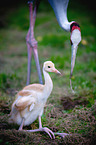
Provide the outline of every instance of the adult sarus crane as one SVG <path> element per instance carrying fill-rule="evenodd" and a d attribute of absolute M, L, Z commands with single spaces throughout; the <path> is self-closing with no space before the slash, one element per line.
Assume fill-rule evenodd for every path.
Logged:
<path fill-rule="evenodd" d="M 80 44 L 81 38 L 81 34 L 80 27 L 78 23 L 74 21 L 70 22 L 68 22 L 67 15 L 67 9 L 69 0 L 48 0 L 54 11 L 58 22 L 61 28 L 67 31 L 70 31 L 71 33 L 70 40 L 72 49 L 71 64 L 71 68 L 70 79 L 72 75 L 75 62 L 76 54 L 78 46 L 79 42 Z M 38 55 L 37 46 L 37 42 L 34 37 L 34 28 L 36 17 L 37 8 L 40 1 L 41 0 L 32 0 L 30 1 L 29 2 L 30 19 L 30 26 L 26 39 L 26 41 L 28 49 L 28 65 L 27 82 L 27 86 L 30 82 L 30 78 L 31 66 L 31 58 L 32 52 L 33 50 L 35 60 L 38 73 L 39 78 L 39 82 L 42 84 L 43 84 L 42 79 L 40 67 Z M 33 9 L 33 1 L 35 1 L 34 12 Z"/>

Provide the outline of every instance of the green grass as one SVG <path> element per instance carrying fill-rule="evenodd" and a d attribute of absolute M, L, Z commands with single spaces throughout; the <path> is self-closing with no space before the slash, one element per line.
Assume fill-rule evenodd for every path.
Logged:
<path fill-rule="evenodd" d="M 94 15 L 91 11 L 90 15 L 88 11 L 83 5 L 79 7 L 75 2 L 74 9 L 70 1 L 68 11 L 68 17 L 70 21 L 74 20 L 80 23 L 81 28 L 82 40 L 78 48 L 77 56 L 72 79 L 72 84 L 76 94 L 71 94 L 69 78 L 70 74 L 71 54 L 70 37 L 70 33 L 63 31 L 59 26 L 57 22 L 54 14 L 49 4 L 46 2 L 40 4 L 37 16 L 35 30 L 35 36 L 38 43 L 38 50 L 41 68 L 44 61 L 49 60 L 53 61 L 56 67 L 62 74 L 62 76 L 58 76 L 54 74 L 50 74 L 52 78 L 54 86 L 51 96 L 48 99 L 42 118 L 42 122 L 43 126 L 47 126 L 55 132 L 66 132 L 72 134 L 71 136 L 63 139 L 57 136 L 56 139 L 51 141 L 46 134 L 38 133 L 31 134 L 21 133 L 17 132 L 18 126 L 16 125 L 10 125 L 7 120 L 8 120 L 8 112 L 10 112 L 12 102 L 13 102 L 16 92 L 22 89 L 26 85 L 27 73 L 27 48 L 25 39 L 29 25 L 29 15 L 28 6 L 26 5 L 18 7 L 18 9 L 13 9 L 9 11 L 7 15 L 6 20 L 7 25 L 5 29 L 4 28 L 0 29 L 0 98 L 1 102 L 0 104 L 1 108 L 0 113 L 1 117 L 0 121 L 3 131 L 4 132 L 0 131 L 1 137 L 0 143 L 10 144 L 14 143 L 37 144 L 74 144 L 94 144 L 96 132 L 95 128 L 96 122 L 96 58 L 96 33 L 95 25 L 92 20 L 94 19 Z M 38 78 L 34 59 L 32 58 L 32 62 L 31 83 L 39 82 Z M 38 128 L 38 119 L 29 127 L 25 127 L 25 129 L 31 128 Z M 69 109 L 65 109 L 67 105 L 69 105 Z M 70 107 L 70 106 L 74 105 L 71 109 Z"/>

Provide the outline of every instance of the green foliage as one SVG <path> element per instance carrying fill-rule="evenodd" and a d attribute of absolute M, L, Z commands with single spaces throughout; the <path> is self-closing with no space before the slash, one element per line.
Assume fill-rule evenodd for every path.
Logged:
<path fill-rule="evenodd" d="M 66 42 L 67 38 L 68 37 L 62 36 L 58 36 L 51 34 L 43 36 L 42 41 L 41 40 L 40 45 L 48 46 L 53 47 L 57 48 L 56 47 L 59 49 L 62 48 L 60 49 L 64 48 L 64 39 Z"/>
<path fill-rule="evenodd" d="M 19 8 L 17 8 L 19 9 L 14 11 L 16 12 L 12 13 L 12 10 L 10 13 L 8 17 L 7 18 L 7 22 L 9 27 L 13 28 L 17 28 L 16 27 L 22 30 L 25 30 L 23 29 L 27 30 L 29 26 L 29 21 L 28 12 L 28 8 L 24 6 Z"/>
<path fill-rule="evenodd" d="M 13 82 L 17 79 L 19 78 L 15 75 L 17 74 L 11 74 L 13 75 L 2 73 L 0 75 L 0 90 L 6 91 L 5 90 L 11 87 L 11 82 Z"/>
<path fill-rule="evenodd" d="M 0 75 L 0 88 L 2 89 L 6 89 L 4 88 L 9 87 L 9 85 L 7 81 L 7 75 L 3 73 L 1 74 Z"/>

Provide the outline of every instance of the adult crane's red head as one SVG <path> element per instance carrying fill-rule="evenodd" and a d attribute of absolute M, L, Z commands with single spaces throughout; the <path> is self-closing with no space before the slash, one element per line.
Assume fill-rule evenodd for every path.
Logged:
<path fill-rule="evenodd" d="M 70 79 L 72 75 L 75 62 L 77 48 L 79 43 L 80 43 L 81 39 L 81 34 L 79 25 L 75 22 L 74 21 L 70 22 L 68 21 L 67 14 L 67 9 L 69 1 L 70 0 L 48 0 L 52 7 L 54 11 L 58 22 L 62 29 L 63 29 L 67 31 L 71 31 L 71 39 L 72 51 L 71 64 L 71 68 Z"/>

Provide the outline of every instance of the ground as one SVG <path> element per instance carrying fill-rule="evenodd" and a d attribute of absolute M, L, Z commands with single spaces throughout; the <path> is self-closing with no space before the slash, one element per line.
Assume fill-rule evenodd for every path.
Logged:
<path fill-rule="evenodd" d="M 29 16 L 28 5 L 19 5 L 18 8 L 14 8 L 9 10 L 7 15 L 5 15 L 5 19 L 4 21 L 5 27 L 0 29 L 0 101 L 0 138 L 1 136 L 0 143 L 3 144 L 39 144 L 41 145 L 46 144 L 55 144 L 53 145 L 62 144 L 70 144 L 74 145 L 79 144 L 94 145 L 96 141 L 96 64 L 96 43 L 95 22 L 93 21 L 95 17 L 93 12 L 88 13 L 88 9 L 81 5 L 77 6 L 75 3 L 74 8 L 71 2 L 69 4 L 68 11 L 68 15 L 69 21 L 75 20 L 80 24 L 81 28 L 82 40 L 78 48 L 77 57 L 72 79 L 72 83 L 75 94 L 72 93 L 70 89 L 69 75 L 70 75 L 71 52 L 70 39 L 70 33 L 63 31 L 59 26 L 56 20 L 54 13 L 51 8 L 47 2 L 40 4 L 37 16 L 35 30 L 35 37 L 38 42 L 38 50 L 41 68 L 42 68 L 43 62 L 47 60 L 50 60 L 54 62 L 56 67 L 62 74 L 61 76 L 54 74 L 50 74 L 52 78 L 54 86 L 52 93 L 48 99 L 42 118 L 42 122 L 43 126 L 49 128 L 55 132 L 65 132 L 71 135 L 61 139 L 58 135 L 55 140 L 51 140 L 47 134 L 43 133 L 26 133 L 18 131 L 18 125 L 8 123 L 8 115 L 10 112 L 12 103 L 17 92 L 23 88 L 26 84 L 27 74 L 27 48 L 25 39 L 27 32 L 29 24 Z M 34 58 L 32 56 L 32 62 L 31 83 L 39 83 Z M 32 125 L 25 127 L 25 129 L 38 128 L 38 119 Z"/>

